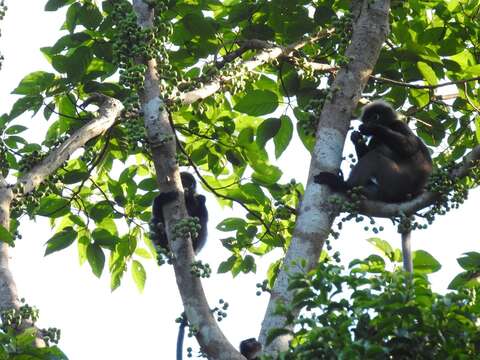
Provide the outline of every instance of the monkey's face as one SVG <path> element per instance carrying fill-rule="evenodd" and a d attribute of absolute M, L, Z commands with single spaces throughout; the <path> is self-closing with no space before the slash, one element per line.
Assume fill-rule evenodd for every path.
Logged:
<path fill-rule="evenodd" d="M 361 121 L 366 125 L 387 125 L 392 123 L 397 120 L 397 116 L 395 110 L 389 105 L 385 103 L 377 101 L 365 106 L 361 117 Z"/>
<path fill-rule="evenodd" d="M 184 189 L 186 195 L 194 195 L 196 190 L 196 182 L 195 178 L 189 173 L 187 172 L 183 172 L 182 171 L 181 176 L 182 185 Z"/>

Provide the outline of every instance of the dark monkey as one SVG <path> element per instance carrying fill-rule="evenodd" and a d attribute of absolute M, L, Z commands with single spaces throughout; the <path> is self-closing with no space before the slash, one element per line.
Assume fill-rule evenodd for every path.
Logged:
<path fill-rule="evenodd" d="M 359 162 L 354 166 L 346 183 L 341 176 L 327 172 L 322 172 L 313 178 L 316 183 L 329 185 L 334 191 L 346 191 L 355 187 L 361 187 L 361 192 L 367 199 L 387 202 L 391 203 L 404 201 L 416 196 L 422 192 L 432 171 L 432 161 L 428 149 L 419 137 L 414 134 L 408 125 L 398 120 L 396 112 L 389 104 L 382 101 L 376 101 L 364 107 L 361 118 L 362 123 L 359 128 L 360 132 L 354 131 L 351 136 L 351 140 L 354 144 Z M 402 238 L 403 261 L 405 270 L 411 272 L 413 268 L 410 244 L 410 230 L 401 232 Z M 370 138 L 367 143 L 365 136 Z"/>
<path fill-rule="evenodd" d="M 243 340 L 240 344 L 240 353 L 248 360 L 255 360 L 259 359 L 258 356 L 259 356 L 262 349 L 262 345 L 254 338 L 248 338 L 250 339 Z"/>
<path fill-rule="evenodd" d="M 180 172 L 181 179 L 184 190 L 185 201 L 187 212 L 190 217 L 197 217 L 201 226 L 198 237 L 192 239 L 192 247 L 197 255 L 205 244 L 207 236 L 207 230 L 208 212 L 205 204 L 206 198 L 196 192 L 196 181 L 192 174 L 185 172 Z M 168 244 L 167 235 L 165 231 L 165 222 L 163 214 L 163 206 L 177 198 L 178 192 L 172 191 L 161 193 L 155 197 L 152 207 L 152 217 L 150 221 L 150 238 L 156 245 L 164 249 L 168 249 Z"/>
<path fill-rule="evenodd" d="M 356 131 L 352 133 L 351 138 L 357 152 L 358 162 L 352 170 L 346 182 L 338 175 L 327 172 L 322 172 L 314 177 L 314 182 L 321 184 L 326 184 L 336 191 L 345 191 L 357 187 L 362 187 L 361 192 L 370 200 L 375 200 L 393 203 L 405 201 L 421 193 L 432 170 L 432 161 L 428 149 L 419 137 L 414 134 L 408 125 L 399 120 L 395 111 L 389 104 L 382 101 L 376 101 L 364 107 L 361 118 L 360 132 Z M 367 143 L 364 136 L 370 137 Z"/>

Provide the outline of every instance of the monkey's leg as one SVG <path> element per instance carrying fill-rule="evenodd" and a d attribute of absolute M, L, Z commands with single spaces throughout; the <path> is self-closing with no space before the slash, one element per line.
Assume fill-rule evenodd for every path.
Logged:
<path fill-rule="evenodd" d="M 382 184 L 379 181 L 379 168 L 383 172 L 384 168 L 388 173 L 391 166 L 391 160 L 380 154 L 374 150 L 372 150 L 365 154 L 363 157 L 359 158 L 358 162 L 352 170 L 346 183 L 348 188 L 362 187 L 362 193 L 370 200 L 381 200 L 382 189 L 380 188 Z"/>
<path fill-rule="evenodd" d="M 161 248 L 168 250 L 168 242 L 165 227 L 163 212 L 163 206 L 170 202 L 174 200 L 178 197 L 178 193 L 173 191 L 171 192 L 161 193 L 154 199 L 152 207 L 152 218 L 150 221 L 150 228 L 151 232 L 150 237 L 155 244 Z"/>

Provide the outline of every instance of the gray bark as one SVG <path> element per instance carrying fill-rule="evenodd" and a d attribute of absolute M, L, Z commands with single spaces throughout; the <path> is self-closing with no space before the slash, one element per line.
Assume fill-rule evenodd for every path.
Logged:
<path fill-rule="evenodd" d="M 326 101 L 319 120 L 319 126 L 316 136 L 316 143 L 312 156 L 306 190 L 297 217 L 297 221 L 291 243 L 272 291 L 260 333 L 259 341 L 265 345 L 269 330 L 276 328 L 286 328 L 292 330 L 291 326 L 285 326 L 285 318 L 274 313 L 277 302 L 291 304 L 294 294 L 287 290 L 289 273 L 308 271 L 317 264 L 323 245 L 329 233 L 334 218 L 326 201 L 330 192 L 328 187 L 315 184 L 312 181 L 314 175 L 322 171 L 330 171 L 340 168 L 342 152 L 352 113 L 355 108 L 379 55 L 383 43 L 389 31 L 388 17 L 390 6 L 390 0 L 378 0 L 376 1 L 362 1 L 361 10 L 356 8 L 355 12 L 359 14 L 356 18 L 351 42 L 345 54 L 352 60 L 340 70 L 331 87 L 332 99 Z M 265 354 L 276 357 L 279 352 L 287 350 L 291 335 L 284 335 L 278 337 L 264 349 Z M 303 260 L 305 266 L 300 266 Z"/>
<path fill-rule="evenodd" d="M 169 245 L 174 257 L 173 265 L 178 286 L 187 318 L 190 324 L 194 326 L 197 331 L 195 336 L 203 351 L 211 360 L 246 360 L 243 356 L 231 345 L 220 329 L 210 310 L 200 279 L 190 273 L 191 265 L 195 259 L 191 241 L 183 239 L 178 239 L 173 242 L 169 240 Z M 159 90 L 159 85 L 156 60 L 151 59 L 146 62 L 147 67 L 142 98 L 145 125 L 148 139 L 150 144 L 159 187 L 160 191 L 177 191 L 182 194 L 183 190 L 180 179 L 179 171 L 176 161 L 176 147 L 174 139 L 174 134 L 169 122 L 169 116 Z M 164 211 L 166 227 L 168 238 L 172 239 L 172 226 L 181 219 L 187 217 L 187 213 L 183 196 L 179 196 L 177 200 L 165 206 Z M 152 26 L 153 12 L 151 8 L 141 0 L 134 0 L 133 4 L 138 20 L 138 24 L 143 28 L 148 28 Z"/>

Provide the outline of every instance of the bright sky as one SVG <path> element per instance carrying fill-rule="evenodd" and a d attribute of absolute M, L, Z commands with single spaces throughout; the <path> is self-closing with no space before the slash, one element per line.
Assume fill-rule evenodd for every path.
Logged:
<path fill-rule="evenodd" d="M 183 311 L 171 267 L 164 266 L 159 269 L 153 261 L 144 261 L 148 276 L 144 294 L 139 294 L 128 271 L 121 287 L 114 292 L 110 293 L 108 272 L 99 280 L 93 275 L 87 263 L 80 268 L 75 246 L 44 258 L 44 243 L 54 234 L 45 219 L 40 218 L 35 222 L 24 220 L 20 229 L 23 239 L 18 241 L 12 252 L 12 268 L 20 296 L 26 298 L 28 303 L 40 309 L 40 326 L 61 328 L 62 334 L 60 346 L 70 360 L 99 359 L 114 359 L 121 360 L 174 359 L 178 325 L 173 321 Z M 42 12 L 45 1 L 8 0 L 9 11 L 1 26 L 0 50 L 6 58 L 0 76 L 0 114 L 9 111 L 16 97 L 9 94 L 26 74 L 39 70 L 53 71 L 38 48 L 52 45 L 64 32 L 59 31 L 64 18 L 62 14 Z M 442 270 L 431 277 L 436 290 L 442 291 L 460 269 L 455 260 L 465 251 L 480 251 L 479 236 L 472 221 L 478 212 L 479 190 L 471 192 L 469 201 L 460 209 L 440 218 L 429 229 L 413 233 L 413 248 L 427 250 L 442 263 Z M 221 297 L 230 304 L 227 318 L 219 324 L 234 345 L 246 338 L 257 336 L 267 303 L 267 295 L 257 297 L 255 283 L 263 281 L 269 262 L 275 258 L 270 256 L 264 259 L 257 258 L 257 274 L 240 275 L 234 280 L 231 275 L 214 275 L 203 283 L 211 307 L 216 306 Z M 227 235 L 216 230 L 215 226 L 223 219 L 230 216 L 243 216 L 240 210 L 221 209 L 212 196 L 208 196 L 207 205 L 210 211 L 209 240 L 200 257 L 215 269 L 228 255 L 218 241 Z M 340 240 L 331 242 L 335 249 L 340 251 L 345 264 L 355 258 L 361 258 L 373 253 L 373 247 L 363 240 L 374 235 L 362 231 L 363 225 L 349 224 L 344 228 Z M 305 181 L 308 172 L 309 156 L 296 139 L 295 144 L 283 155 L 278 164 L 284 172 L 283 182 L 295 177 L 299 181 Z M 27 113 L 20 120 L 33 129 L 27 134 L 37 141 L 41 141 L 37 134 L 44 132 L 49 124 L 41 117 L 30 119 Z M 385 221 L 381 237 L 400 247 L 399 236 L 389 221 Z M 197 349 L 196 342 L 187 340 L 185 345 Z"/>

